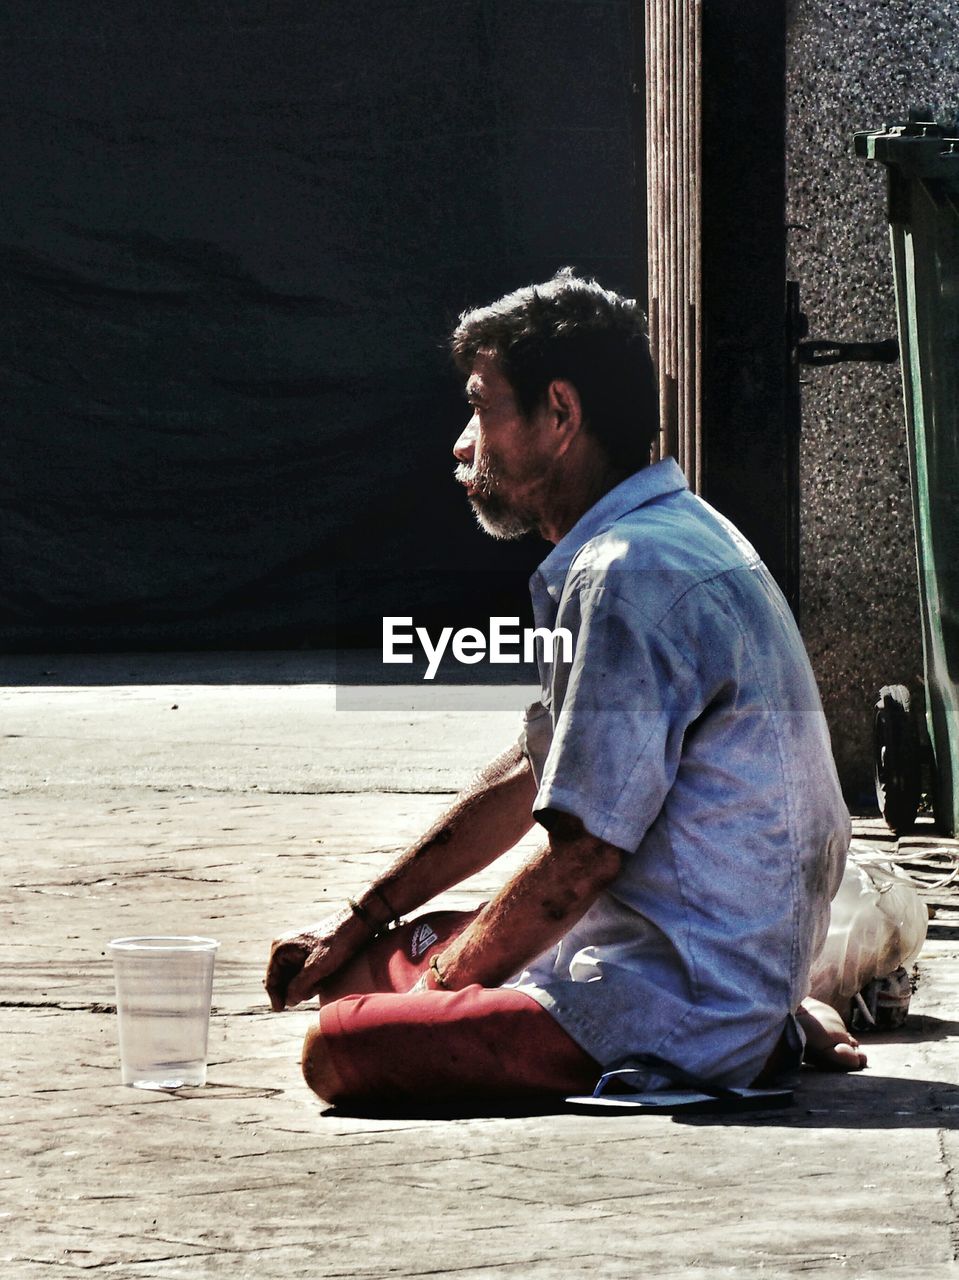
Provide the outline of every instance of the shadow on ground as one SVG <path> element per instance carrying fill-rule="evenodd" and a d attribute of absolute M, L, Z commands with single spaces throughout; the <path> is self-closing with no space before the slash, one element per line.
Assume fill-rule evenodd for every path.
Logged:
<path fill-rule="evenodd" d="M 726 1113 L 677 1112 L 670 1117 L 673 1123 L 699 1126 L 750 1127 L 772 1126 L 799 1129 L 852 1129 L 856 1130 L 903 1129 L 959 1130 L 959 1086 L 926 1079 L 906 1079 L 872 1074 L 868 1071 L 848 1075 L 803 1070 L 792 1105 L 773 1110 Z M 518 1099 L 513 1103 L 501 1100 L 486 1103 L 389 1108 L 330 1107 L 321 1114 L 325 1116 L 415 1120 L 457 1120 L 487 1118 L 507 1118 L 569 1114 L 573 1109 L 561 1101 L 534 1104 Z M 636 1124 L 650 1123 L 651 1113 L 618 1114 L 596 1109 L 596 1118 Z"/>

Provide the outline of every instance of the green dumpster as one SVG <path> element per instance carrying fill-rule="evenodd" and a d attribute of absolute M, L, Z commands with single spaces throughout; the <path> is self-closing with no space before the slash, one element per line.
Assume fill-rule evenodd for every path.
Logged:
<path fill-rule="evenodd" d="M 915 120 L 908 124 L 855 135 L 856 155 L 883 163 L 888 171 L 889 219 L 895 282 L 921 607 L 925 690 L 925 717 L 933 759 L 932 791 L 937 826 L 949 833 L 959 831 L 959 542 L 959 130 Z M 904 688 L 884 688 L 877 710 L 877 791 L 888 803 L 887 820 L 894 830 L 909 828 L 909 807 L 918 806 L 919 772 L 918 745 Z"/>

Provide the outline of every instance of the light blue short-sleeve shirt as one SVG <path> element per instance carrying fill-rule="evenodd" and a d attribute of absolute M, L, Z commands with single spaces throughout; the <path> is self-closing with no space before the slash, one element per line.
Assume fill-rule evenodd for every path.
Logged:
<path fill-rule="evenodd" d="M 688 1071 L 731 1085 L 748 1085 L 758 1073 L 807 988 L 810 966 L 828 927 L 829 904 L 840 880 L 850 833 L 815 680 L 790 609 L 759 557 L 733 526 L 689 490 L 677 464 L 669 458 L 639 472 L 605 495 L 557 545 L 530 580 L 536 627 L 569 629 L 573 637 L 572 660 L 541 661 L 542 698 L 527 711 L 524 742 L 539 786 L 533 813 L 552 808 L 578 816 L 590 833 L 626 852 L 618 877 L 558 945 L 509 982 L 535 997 L 587 1051 L 606 1067 L 641 1052 L 656 1054 Z"/>

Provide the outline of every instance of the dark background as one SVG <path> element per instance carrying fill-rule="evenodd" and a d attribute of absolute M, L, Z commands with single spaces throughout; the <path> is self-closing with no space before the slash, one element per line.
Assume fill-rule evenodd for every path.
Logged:
<path fill-rule="evenodd" d="M 466 418 L 461 388 L 443 345 L 459 311 L 570 264 L 627 293 L 641 292 L 643 192 L 635 184 L 630 4 L 616 1 L 486 0 L 154 3 L 102 0 L 91 6 L 36 0 L 0 15 L 0 123 L 5 193 L 0 204 L 2 411 L 0 639 L 7 649 L 234 647 L 377 643 L 382 613 L 414 613 L 417 623 L 453 624 L 523 607 L 525 577 L 546 550 L 539 540 L 497 545 L 479 532 L 451 475 L 451 446 Z"/>

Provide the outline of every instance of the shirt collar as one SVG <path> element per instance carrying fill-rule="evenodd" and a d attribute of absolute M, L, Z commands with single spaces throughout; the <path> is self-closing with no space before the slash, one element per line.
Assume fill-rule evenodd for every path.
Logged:
<path fill-rule="evenodd" d="M 624 515 L 658 498 L 688 488 L 684 473 L 673 458 L 667 457 L 638 471 L 608 492 L 586 512 L 555 546 L 533 574 L 533 582 L 540 581 L 554 601 L 559 600 L 569 567 L 576 554 L 585 543 L 608 528 Z"/>

